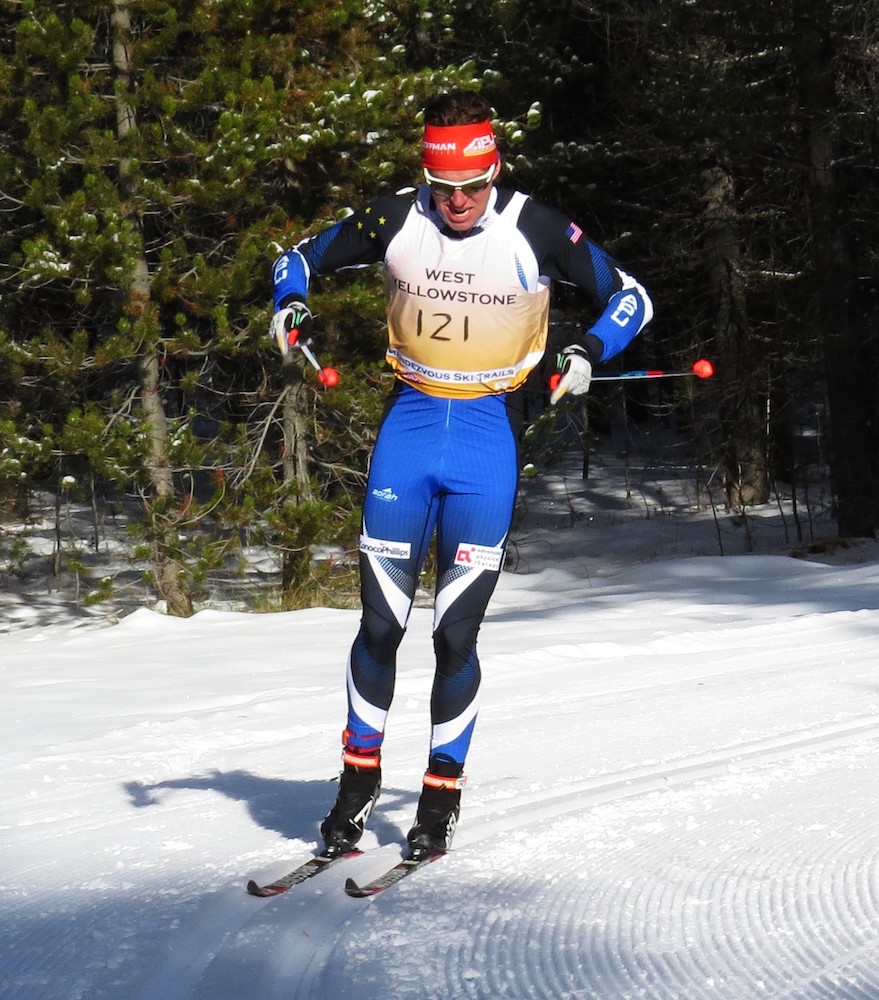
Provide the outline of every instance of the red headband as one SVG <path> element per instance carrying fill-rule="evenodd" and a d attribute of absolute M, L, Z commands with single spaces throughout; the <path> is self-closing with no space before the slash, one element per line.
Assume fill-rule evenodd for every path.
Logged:
<path fill-rule="evenodd" d="M 498 154 L 491 123 L 487 120 L 476 124 L 444 126 L 425 125 L 422 152 L 422 166 L 431 171 L 440 170 L 464 170 L 472 168 L 481 168 L 486 169 L 498 161 Z"/>

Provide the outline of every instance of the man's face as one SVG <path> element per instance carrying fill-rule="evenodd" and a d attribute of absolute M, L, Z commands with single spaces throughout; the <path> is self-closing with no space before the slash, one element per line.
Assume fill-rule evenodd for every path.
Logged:
<path fill-rule="evenodd" d="M 455 232 L 466 233 L 472 229 L 485 212 L 494 181 L 500 169 L 501 164 L 497 163 L 487 170 L 444 170 L 426 173 L 426 179 L 430 185 L 435 203 L 447 226 Z"/>

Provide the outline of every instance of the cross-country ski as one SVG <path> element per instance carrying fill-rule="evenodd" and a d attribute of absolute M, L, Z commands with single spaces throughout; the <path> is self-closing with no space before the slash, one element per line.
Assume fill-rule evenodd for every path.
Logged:
<path fill-rule="evenodd" d="M 418 870 L 443 857 L 446 852 L 435 852 L 404 858 L 377 878 L 363 885 L 358 884 L 355 879 L 349 877 L 345 884 L 345 892 L 350 896 L 356 898 L 366 898 L 378 895 Z"/>
<path fill-rule="evenodd" d="M 278 895 L 287 891 L 292 887 L 310 879 L 323 872 L 338 862 L 347 859 L 360 856 L 362 852 L 356 849 L 348 852 L 331 854 L 323 853 L 315 855 L 283 876 L 267 884 L 261 884 L 253 879 L 249 880 L 246 887 L 247 892 L 251 895 L 259 897 L 269 897 Z"/>

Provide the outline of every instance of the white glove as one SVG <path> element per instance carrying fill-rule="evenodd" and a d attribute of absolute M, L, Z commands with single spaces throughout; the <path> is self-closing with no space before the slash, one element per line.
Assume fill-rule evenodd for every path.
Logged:
<path fill-rule="evenodd" d="M 275 340 L 282 355 L 286 356 L 290 347 L 301 341 L 308 341 L 313 328 L 313 317 L 311 312 L 304 302 L 294 301 L 274 314 L 271 321 L 269 333 Z"/>
<path fill-rule="evenodd" d="M 565 348 L 559 356 L 559 365 L 562 375 L 550 398 L 550 404 L 554 405 L 567 393 L 574 395 L 581 395 L 587 393 L 590 387 L 592 376 L 592 367 L 584 349 L 576 345 L 572 345 Z"/>

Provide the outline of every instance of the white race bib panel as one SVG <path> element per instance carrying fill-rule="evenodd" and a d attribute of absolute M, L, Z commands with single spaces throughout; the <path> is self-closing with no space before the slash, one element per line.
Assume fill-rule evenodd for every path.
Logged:
<path fill-rule="evenodd" d="M 385 261 L 389 340 L 387 360 L 399 378 L 428 394 L 443 397 L 476 397 L 518 389 L 543 355 L 547 339 L 549 306 L 549 283 L 540 277 L 534 253 L 516 224 L 526 196 L 516 193 L 502 213 L 489 213 L 484 229 L 462 240 L 442 234 L 428 214 L 429 190 L 423 187 L 400 231 L 390 240 Z"/>

